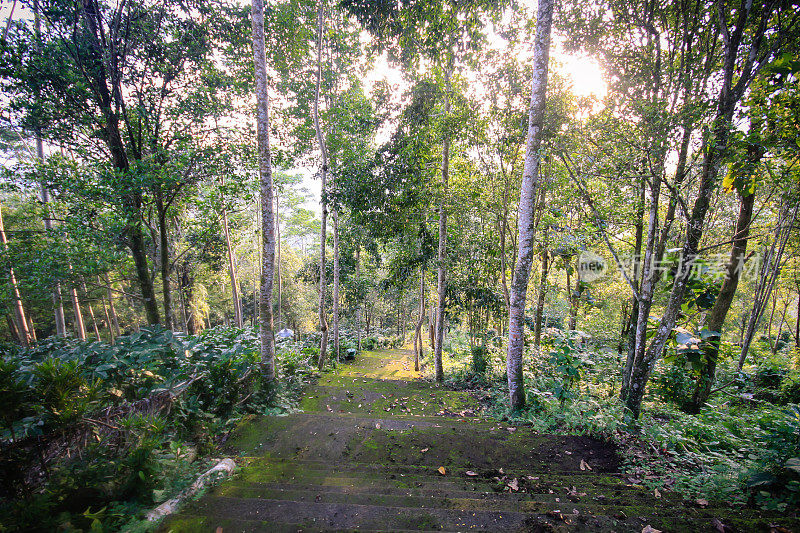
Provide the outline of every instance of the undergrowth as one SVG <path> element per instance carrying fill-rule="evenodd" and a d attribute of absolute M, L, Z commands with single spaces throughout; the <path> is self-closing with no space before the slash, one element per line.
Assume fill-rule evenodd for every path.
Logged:
<path fill-rule="evenodd" d="M 0 357 L 0 446 L 0 474 L 4 480 L 0 500 L 0 531 L 109 530 L 146 530 L 151 526 L 142 522 L 143 512 L 178 494 L 212 464 L 214 454 L 243 416 L 254 413 L 273 414 L 295 409 L 303 386 L 316 375 L 313 352 L 301 343 L 283 341 L 277 346 L 276 369 L 279 379 L 271 386 L 262 382 L 259 370 L 259 340 L 255 329 L 213 328 L 193 337 L 158 328 L 144 328 L 139 332 L 119 338 L 113 345 L 52 337 L 29 349 L 10 347 Z"/>
<path fill-rule="evenodd" d="M 693 385 L 692 377 L 687 369 L 675 364 L 660 362 L 652 379 L 639 421 L 634 421 L 618 397 L 625 356 L 610 348 L 589 343 L 578 334 L 554 331 L 544 341 L 540 350 L 527 347 L 524 360 L 526 407 L 522 412 L 510 413 L 508 405 L 503 343 L 489 343 L 488 369 L 477 373 L 471 364 L 472 354 L 458 337 L 445 346 L 444 366 L 450 369 L 452 387 L 485 389 L 488 400 L 485 415 L 530 425 L 539 432 L 590 435 L 610 442 L 617 446 L 623 465 L 623 473 L 632 484 L 679 492 L 689 497 L 719 499 L 735 505 L 749 505 L 771 510 L 785 511 L 798 508 L 800 501 L 800 412 L 797 394 L 800 375 L 782 370 L 779 375 L 772 369 L 788 367 L 784 362 L 762 364 L 739 376 L 723 365 L 718 380 L 723 385 L 699 414 L 691 415 L 682 410 Z"/>

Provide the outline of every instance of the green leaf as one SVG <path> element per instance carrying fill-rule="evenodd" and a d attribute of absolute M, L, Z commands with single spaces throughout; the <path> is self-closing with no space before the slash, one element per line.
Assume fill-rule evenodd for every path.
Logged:
<path fill-rule="evenodd" d="M 800 458 L 794 457 L 786 460 L 784 467 L 796 473 L 800 474 Z"/>
<path fill-rule="evenodd" d="M 773 475 L 768 472 L 760 472 L 750 477 L 746 485 L 750 488 L 772 485 L 777 481 Z"/>

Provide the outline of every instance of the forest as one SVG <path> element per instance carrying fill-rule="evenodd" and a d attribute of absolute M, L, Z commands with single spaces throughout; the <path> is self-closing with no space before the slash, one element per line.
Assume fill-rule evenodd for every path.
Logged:
<path fill-rule="evenodd" d="M 437 416 L 475 417 L 544 435 L 589 436 L 617 452 L 622 480 L 659 498 L 671 492 L 692 499 L 696 511 L 722 501 L 734 518 L 715 517 L 715 531 L 758 530 L 726 525 L 750 512 L 800 518 L 800 7 L 794 0 L 267 0 L 1 0 L 0 13 L 0 344 L 0 531 L 151 530 L 144 513 L 184 491 L 257 421 L 309 411 L 309 400 L 344 376 L 396 379 L 370 374 L 378 356 L 400 358 L 404 378 L 477 400 L 475 408 L 444 406 Z M 322 415 L 340 408 L 321 402 Z M 520 491 L 516 477 L 503 490 Z"/>

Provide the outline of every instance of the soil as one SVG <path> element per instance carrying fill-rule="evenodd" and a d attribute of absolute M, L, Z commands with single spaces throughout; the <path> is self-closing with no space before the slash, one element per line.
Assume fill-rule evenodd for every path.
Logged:
<path fill-rule="evenodd" d="M 776 525 L 800 532 L 800 524 L 756 510 L 732 509 L 722 504 L 699 505 L 676 494 L 657 494 L 630 484 L 620 473 L 619 454 L 612 444 L 584 436 L 544 435 L 527 428 L 480 417 L 480 397 L 468 391 L 456 391 L 423 379 L 414 369 L 410 350 L 366 352 L 322 377 L 317 384 L 308 388 L 297 413 L 286 416 L 253 418 L 241 423 L 226 446 L 242 467 L 236 476 L 209 491 L 163 523 L 159 530 L 176 532 L 383 531 L 602 531 L 612 532 L 769 531 Z"/>

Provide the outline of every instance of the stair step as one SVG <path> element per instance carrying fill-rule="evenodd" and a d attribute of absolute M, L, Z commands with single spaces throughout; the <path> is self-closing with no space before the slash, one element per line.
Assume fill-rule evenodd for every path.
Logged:
<path fill-rule="evenodd" d="M 201 500 L 188 511 L 193 514 L 200 513 L 217 517 L 261 522 L 302 524 L 327 530 L 334 529 L 364 529 L 389 530 L 395 529 L 418 530 L 488 530 L 519 531 L 535 523 L 536 519 L 524 513 L 509 511 L 465 511 L 450 509 L 426 509 L 359 504 L 247 499 L 209 496 Z"/>

